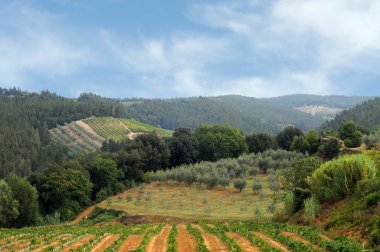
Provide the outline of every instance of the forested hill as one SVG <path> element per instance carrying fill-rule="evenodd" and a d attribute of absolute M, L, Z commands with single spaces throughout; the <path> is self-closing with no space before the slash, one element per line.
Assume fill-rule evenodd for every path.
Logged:
<path fill-rule="evenodd" d="M 298 107 L 310 105 L 315 105 L 324 106 L 332 108 L 349 109 L 357 105 L 374 97 L 360 96 L 342 96 L 332 95 L 326 96 L 314 95 L 296 94 L 294 95 L 289 95 L 271 98 L 264 98 L 263 100 L 269 101 L 280 105 L 292 107 Z"/>
<path fill-rule="evenodd" d="M 281 130 L 285 126 L 291 124 L 303 129 L 308 130 L 319 127 L 325 122 L 324 117 L 310 115 L 302 112 L 296 111 L 293 107 L 297 105 L 306 104 L 316 105 L 335 106 L 343 108 L 350 108 L 356 104 L 363 101 L 365 97 L 337 97 L 333 96 L 329 97 L 302 95 L 290 96 L 266 99 L 260 99 L 241 96 L 197 97 L 189 98 L 167 99 L 138 100 L 136 104 L 129 100 L 125 116 L 138 119 L 143 122 L 161 127 L 167 129 L 173 129 L 183 126 L 193 128 L 202 123 L 217 124 L 226 123 L 242 129 L 245 133 L 260 132 L 266 132 L 275 133 Z"/>
<path fill-rule="evenodd" d="M 371 130 L 380 125 L 380 96 L 371 100 L 363 102 L 362 104 L 358 105 L 351 109 L 344 111 L 338 115 L 337 115 L 335 119 L 327 122 L 321 127 L 324 129 L 332 128 L 337 129 L 342 122 L 350 120 L 354 121 L 356 125 L 363 129 Z"/>
<path fill-rule="evenodd" d="M 54 152 L 59 151 L 59 148 L 53 147 L 50 141 L 49 129 L 65 123 L 91 116 L 107 116 L 112 115 L 117 116 L 121 116 L 123 112 L 122 107 L 119 102 L 115 100 L 102 98 L 92 94 L 83 94 L 77 99 L 68 99 L 49 92 L 33 93 L 24 92 L 17 89 L 0 89 L 0 179 L 12 171 L 20 175 L 25 176 L 30 174 L 32 170 L 36 170 L 45 164 L 49 163 L 49 159 L 54 158 Z"/>

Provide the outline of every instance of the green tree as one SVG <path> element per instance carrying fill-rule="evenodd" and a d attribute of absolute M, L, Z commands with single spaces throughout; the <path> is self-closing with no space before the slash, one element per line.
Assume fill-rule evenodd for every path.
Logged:
<path fill-rule="evenodd" d="M 310 196 L 310 188 L 307 182 L 307 178 L 312 175 L 315 170 L 320 167 L 323 162 L 314 157 L 309 157 L 311 158 L 306 158 L 298 160 L 290 169 L 284 172 L 284 175 L 286 183 L 286 188 L 293 193 L 294 197 L 293 204 L 295 205 L 291 208 L 296 211 L 301 209 L 303 205 L 303 201 Z"/>
<path fill-rule="evenodd" d="M 353 121 L 346 121 L 341 124 L 338 131 L 339 135 L 339 136 L 344 142 L 346 147 L 352 148 L 359 147 L 361 144 L 362 140 L 362 136 L 361 132 L 357 129 L 357 127 Z"/>
<path fill-rule="evenodd" d="M 0 203 L 1 201 L 0 208 L 0 227 L 11 227 L 12 224 L 14 220 L 16 220 L 19 215 L 18 206 L 19 206 L 18 202 L 14 197 L 11 189 L 7 183 L 3 180 L 0 180 Z"/>
<path fill-rule="evenodd" d="M 246 187 L 247 183 L 247 180 L 243 178 L 238 178 L 234 180 L 234 187 L 240 191 L 238 192 L 242 192 L 242 190 Z"/>
<path fill-rule="evenodd" d="M 87 176 L 80 171 L 71 169 L 64 170 L 60 169 L 51 170 L 51 169 L 46 171 L 37 179 L 37 188 L 40 195 L 40 204 L 45 214 L 52 214 L 59 211 L 62 220 L 67 220 L 74 217 L 79 211 L 91 203 L 91 196 L 92 184 Z"/>
<path fill-rule="evenodd" d="M 93 198 L 96 198 L 98 200 L 103 200 L 105 196 L 108 196 L 119 192 L 123 189 L 120 181 L 123 177 L 123 173 L 121 169 L 117 167 L 117 165 L 114 160 L 98 157 L 94 159 L 90 165 L 89 170 L 91 181 L 94 185 L 93 192 Z"/>
<path fill-rule="evenodd" d="M 12 191 L 15 199 L 18 201 L 19 205 L 18 210 L 19 214 L 17 218 L 12 222 L 12 227 L 16 227 L 31 226 L 37 224 L 38 219 L 39 215 L 38 194 L 37 190 L 24 178 L 17 177 L 15 174 L 10 174 L 6 179 L 7 184 L 8 184 Z"/>
<path fill-rule="evenodd" d="M 333 137 L 329 137 L 324 139 L 323 138 L 321 146 L 319 148 L 319 153 L 322 157 L 326 159 L 330 159 L 334 158 L 338 156 L 340 151 L 339 141 L 337 138 Z"/>
<path fill-rule="evenodd" d="M 279 133 L 276 136 L 277 143 L 279 147 L 286 150 L 290 150 L 290 148 L 294 138 L 297 136 L 302 136 L 303 134 L 302 130 L 298 128 L 292 126 L 288 126 Z"/>
<path fill-rule="evenodd" d="M 258 134 L 254 134 L 246 136 L 245 140 L 248 146 L 248 149 L 249 153 L 256 153 L 263 152 L 269 149 L 275 149 L 277 146 L 276 140 L 273 137 L 266 133 L 260 133 Z"/>
<path fill-rule="evenodd" d="M 192 133 L 190 128 L 178 128 L 174 131 L 173 136 L 170 140 L 170 163 L 172 167 L 181 165 L 182 164 L 188 164 L 193 163 L 196 159 L 197 155 L 195 145 L 195 139 Z"/>
<path fill-rule="evenodd" d="M 194 134 L 197 144 L 197 148 L 199 155 L 199 160 L 214 161 L 218 160 L 222 158 L 235 158 L 247 151 L 247 148 L 242 131 L 239 129 L 226 125 L 201 125 L 195 130 Z"/>

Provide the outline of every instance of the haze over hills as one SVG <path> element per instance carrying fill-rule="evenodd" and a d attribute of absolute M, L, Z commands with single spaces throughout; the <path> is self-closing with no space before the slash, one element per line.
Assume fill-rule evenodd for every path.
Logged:
<path fill-rule="evenodd" d="M 198 125 L 203 123 L 216 124 L 226 123 L 242 129 L 245 133 L 262 132 L 276 133 L 288 125 L 293 125 L 306 131 L 312 129 L 318 128 L 328 119 L 332 119 L 335 115 L 337 111 L 350 108 L 370 98 L 370 97 L 319 96 L 315 95 L 295 95 L 261 99 L 257 98 L 232 95 L 227 96 L 207 97 L 175 98 L 176 99 L 153 99 L 127 100 L 126 113 L 126 117 L 134 118 L 146 123 L 158 126 L 167 129 L 174 129 L 180 127 L 189 127 L 193 129 Z M 301 107 L 306 105 L 311 106 L 322 106 L 326 108 L 338 109 L 322 113 L 317 113 L 313 115 L 297 110 L 297 107 Z"/>

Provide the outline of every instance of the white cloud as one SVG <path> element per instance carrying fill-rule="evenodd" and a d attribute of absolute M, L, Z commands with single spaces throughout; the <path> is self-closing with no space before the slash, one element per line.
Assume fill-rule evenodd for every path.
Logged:
<path fill-rule="evenodd" d="M 22 2 L 14 2 L 7 5 L 1 4 L 0 16 L 2 17 L 2 25 L 0 25 L 0 84 L 9 86 L 16 85 L 24 88 L 30 80 L 30 76 L 36 75 L 51 76 L 66 76 L 75 73 L 81 68 L 92 64 L 94 60 L 88 47 L 79 44 L 74 41 L 70 41 L 70 37 L 63 33 L 59 26 L 54 25 L 59 18 L 50 14 L 36 10 Z"/>

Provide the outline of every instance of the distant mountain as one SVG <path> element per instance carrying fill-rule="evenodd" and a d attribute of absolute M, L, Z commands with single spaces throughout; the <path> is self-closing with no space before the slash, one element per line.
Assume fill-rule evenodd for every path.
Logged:
<path fill-rule="evenodd" d="M 327 96 L 312 95 L 298 94 L 294 95 L 290 95 L 271 98 L 266 98 L 262 99 L 281 105 L 291 107 L 297 107 L 318 105 L 332 108 L 349 109 L 356 105 L 361 103 L 374 97 L 358 96 L 337 96 L 335 95 Z"/>
<path fill-rule="evenodd" d="M 321 127 L 327 117 L 313 115 L 299 111 L 294 107 L 305 105 L 319 105 L 332 106 L 342 108 L 349 108 L 366 99 L 365 97 L 352 97 L 299 95 L 260 99 L 233 95 L 230 96 L 208 97 L 200 97 L 169 99 L 140 99 L 135 101 L 131 100 L 125 101 L 126 107 L 125 109 L 126 117 L 134 118 L 146 123 L 158 126 L 167 129 L 174 129 L 178 127 L 189 127 L 193 129 L 199 125 L 204 123 L 213 124 L 229 124 L 242 129 L 245 133 L 262 132 L 276 133 L 289 124 L 305 130 Z"/>
<path fill-rule="evenodd" d="M 351 109 L 344 111 L 336 116 L 335 119 L 327 122 L 321 127 L 324 129 L 333 128 L 334 130 L 338 129 L 340 124 L 345 121 L 350 120 L 354 121 L 359 127 L 370 130 L 380 125 L 380 97 L 378 97 L 373 99 L 366 101 L 358 105 Z"/>

